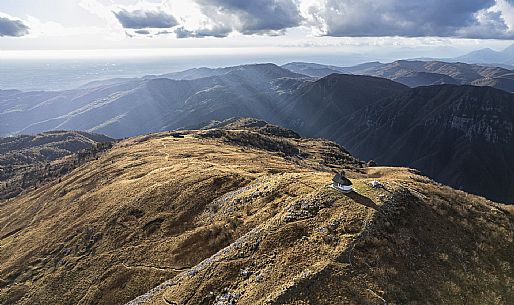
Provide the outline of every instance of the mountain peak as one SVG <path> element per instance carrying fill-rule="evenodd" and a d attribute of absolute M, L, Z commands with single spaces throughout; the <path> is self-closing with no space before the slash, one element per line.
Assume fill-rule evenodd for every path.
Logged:
<path fill-rule="evenodd" d="M 489 48 L 482 49 L 474 51 L 454 59 L 461 61 L 468 63 L 489 64 L 514 65 L 514 43 L 501 51 L 496 51 Z"/>

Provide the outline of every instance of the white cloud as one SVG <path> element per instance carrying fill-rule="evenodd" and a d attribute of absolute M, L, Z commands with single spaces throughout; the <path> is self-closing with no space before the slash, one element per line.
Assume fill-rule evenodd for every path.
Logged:
<path fill-rule="evenodd" d="M 414 37 L 450 37 L 508 39 L 514 37 L 514 6 L 510 0 L 412 0 L 246 0 L 190 0 L 184 1 L 160 0 L 156 1 L 146 0 L 120 0 L 116 2 L 105 0 L 80 0 L 80 6 L 103 19 L 108 29 L 124 36 L 124 31 L 113 12 L 126 12 L 126 16 L 136 12 L 158 12 L 160 17 L 173 16 L 176 22 L 166 23 L 166 27 L 176 24 L 176 28 L 170 32 L 177 32 L 179 37 L 225 37 L 232 33 L 248 34 L 287 35 L 285 29 L 306 28 L 311 30 L 304 33 L 308 36 L 365 37 L 389 37 L 393 36 Z M 153 35 L 163 31 L 149 30 Z M 154 28 L 165 27 L 159 24 L 153 24 Z M 136 25 L 124 24 L 127 29 Z M 150 29 L 152 24 L 147 24 Z M 135 27 L 141 28 L 141 24 Z"/>
<path fill-rule="evenodd" d="M 511 34 L 514 30 L 514 2 L 510 2 L 506 0 L 497 0 L 497 1 L 496 5 L 491 8 L 491 11 L 500 13 L 501 17 L 505 23 L 509 30 Z"/>

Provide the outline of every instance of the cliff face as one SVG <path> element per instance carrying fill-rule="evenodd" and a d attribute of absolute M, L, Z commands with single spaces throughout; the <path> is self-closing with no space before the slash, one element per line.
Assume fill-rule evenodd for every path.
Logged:
<path fill-rule="evenodd" d="M 507 207 L 437 184 L 407 168 L 367 167 L 333 142 L 301 138 L 293 132 L 255 120 L 245 120 L 213 124 L 214 129 L 185 131 L 180 134 L 161 133 L 127 139 L 63 177 L 11 200 L 0 202 L 0 304 L 123 304 L 132 300 L 132 304 L 325 304 L 358 303 L 380 304 L 425 303 L 427 299 L 439 304 L 507 304 L 512 297 L 513 214 Z M 333 173 L 343 169 L 353 181 L 356 192 L 344 195 L 329 187 Z M 373 188 L 370 183 L 379 180 L 385 188 Z"/>
<path fill-rule="evenodd" d="M 330 132 L 353 153 L 364 159 L 372 159 L 384 164 L 397 164 L 417 168 L 427 175 L 452 186 L 502 202 L 512 202 L 514 174 L 514 139 L 513 135 L 514 117 L 514 95 L 491 88 L 445 85 L 415 88 L 405 94 L 381 101 L 341 121 L 337 128 L 333 128 Z"/>

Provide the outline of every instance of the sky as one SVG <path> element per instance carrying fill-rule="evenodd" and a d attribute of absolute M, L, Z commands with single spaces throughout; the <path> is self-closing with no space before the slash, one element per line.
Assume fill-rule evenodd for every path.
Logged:
<path fill-rule="evenodd" d="M 330 53 L 374 54 L 378 57 L 452 57 L 477 49 L 488 47 L 499 51 L 514 42 L 514 0 L 157 0 L 0 0 L 0 56 L 4 58 L 48 56 L 122 56 L 170 54 L 181 55 L 223 53 L 227 54 L 262 53 L 306 53 L 319 54 Z"/>

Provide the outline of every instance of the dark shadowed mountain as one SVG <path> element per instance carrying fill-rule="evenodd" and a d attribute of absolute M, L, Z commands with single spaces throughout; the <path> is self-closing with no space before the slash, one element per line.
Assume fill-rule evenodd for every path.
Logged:
<path fill-rule="evenodd" d="M 362 108 L 373 104 L 379 100 L 409 90 L 406 86 L 386 79 L 368 76 L 364 76 L 337 74 L 333 74 L 313 82 L 307 82 L 300 86 L 296 92 L 285 101 L 284 105 L 281 109 L 283 124 L 298 131 L 302 134 L 310 136 L 316 135 L 318 131 L 328 124 L 337 121 L 342 117 L 346 116 Z"/>
<path fill-rule="evenodd" d="M 383 164 L 392 164 L 413 167 L 443 183 L 500 201 L 514 203 L 514 139 L 513 135 L 514 117 L 514 95 L 494 88 L 466 86 L 443 85 L 415 88 L 403 94 L 381 101 L 335 123 L 319 134 L 331 135 L 360 158 L 373 159 Z"/>
<path fill-rule="evenodd" d="M 508 76 L 509 77 L 504 77 L 486 78 L 477 80 L 472 82 L 472 85 L 479 86 L 487 86 L 502 90 L 509 92 L 513 92 L 514 84 L 514 80 L 512 77 Z"/>
<path fill-rule="evenodd" d="M 396 81 L 411 87 L 444 84 L 455 84 L 483 86 L 490 86 L 510 92 L 514 92 L 514 71 L 499 67 L 473 65 L 462 63 L 454 63 L 438 61 L 414 61 L 401 60 L 390 63 L 383 64 L 378 62 L 373 62 L 351 67 L 342 67 L 326 66 L 314 64 L 298 63 L 293 63 L 282 66 L 294 72 L 304 71 L 302 73 L 313 77 L 322 76 L 325 71 L 328 75 L 332 71 L 336 70 L 342 73 L 348 73 L 360 75 L 368 75 L 385 78 Z M 317 68 L 305 69 L 301 68 L 311 66 Z"/>
<path fill-rule="evenodd" d="M 458 84 L 459 82 L 455 79 L 449 76 L 443 74 L 424 72 L 406 72 L 406 73 L 396 78 L 394 80 L 410 87 L 416 87 L 429 85 L 446 84 Z"/>

